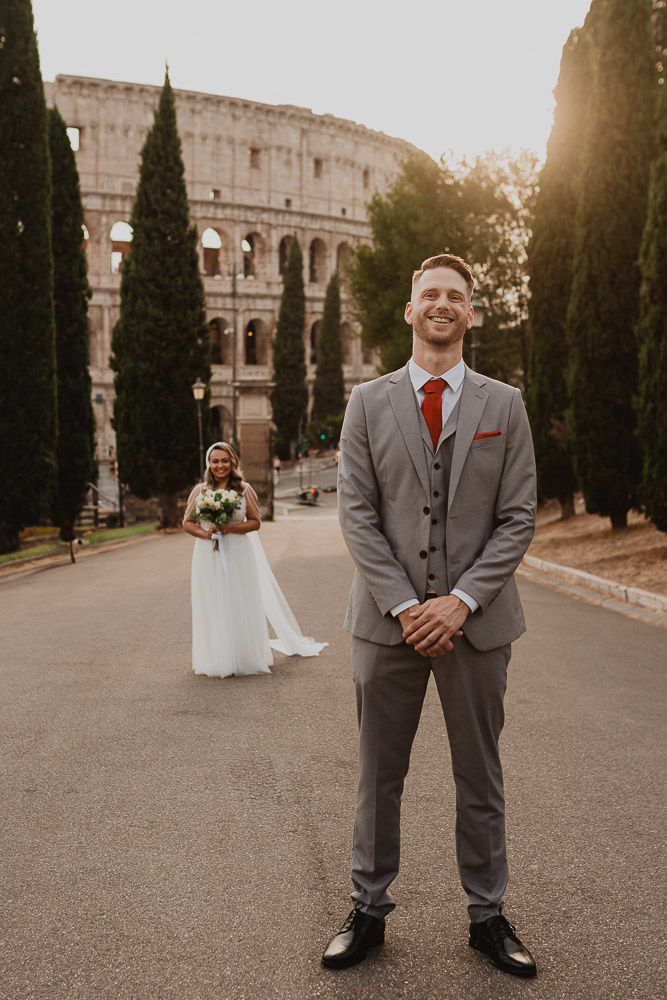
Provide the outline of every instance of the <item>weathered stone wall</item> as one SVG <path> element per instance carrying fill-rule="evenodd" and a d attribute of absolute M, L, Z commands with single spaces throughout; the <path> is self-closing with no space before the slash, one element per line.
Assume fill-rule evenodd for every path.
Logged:
<path fill-rule="evenodd" d="M 221 96 L 175 91 L 176 107 L 192 218 L 202 239 L 220 246 L 199 247 L 213 347 L 212 406 L 216 431 L 225 438 L 231 437 L 232 375 L 237 380 L 237 424 L 270 421 L 267 383 L 272 372 L 272 344 L 282 288 L 281 269 L 289 239 L 296 232 L 303 250 L 307 301 L 304 337 L 310 383 L 314 379 L 318 329 L 327 281 L 356 243 L 370 240 L 365 205 L 375 191 L 383 191 L 397 171 L 397 156 L 405 152 L 408 144 L 349 121 L 295 107 L 266 105 Z M 110 236 L 115 223 L 129 222 L 138 176 L 140 152 L 159 98 L 160 87 L 60 75 L 45 87 L 49 104 L 56 103 L 68 126 L 78 130 L 79 147 L 76 153 L 88 238 L 86 242 L 92 298 L 89 309 L 91 367 L 100 459 L 103 463 L 115 441 L 112 428 L 113 377 L 108 365 L 113 327 L 118 317 L 122 256 L 130 245 Z M 344 289 L 342 307 L 345 376 L 348 392 L 355 383 L 374 376 L 376 358 L 363 349 Z M 253 247 L 249 253 L 241 249 L 243 239 Z"/>

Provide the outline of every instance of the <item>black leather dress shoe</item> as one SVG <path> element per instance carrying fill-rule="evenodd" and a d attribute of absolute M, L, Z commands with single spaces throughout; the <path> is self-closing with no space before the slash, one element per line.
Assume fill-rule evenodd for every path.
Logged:
<path fill-rule="evenodd" d="M 503 971 L 520 977 L 534 977 L 537 972 L 535 961 L 516 935 L 514 926 L 510 924 L 504 916 L 496 915 L 482 922 L 470 924 L 469 945 L 489 956 L 493 964 Z"/>
<path fill-rule="evenodd" d="M 322 964 L 329 968 L 344 968 L 362 961 L 366 958 L 368 949 L 380 945 L 384 942 L 385 924 L 384 918 L 374 917 L 355 908 L 351 911 L 341 929 L 331 940 L 322 957 Z"/>

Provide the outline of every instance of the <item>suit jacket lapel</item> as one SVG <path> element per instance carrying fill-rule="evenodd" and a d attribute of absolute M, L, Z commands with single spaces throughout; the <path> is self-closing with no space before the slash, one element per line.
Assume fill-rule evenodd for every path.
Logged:
<path fill-rule="evenodd" d="M 452 504 L 469 450 L 478 427 L 489 395 L 483 388 L 486 379 L 467 368 L 462 390 L 451 467 L 448 500 L 448 509 Z"/>
<path fill-rule="evenodd" d="M 418 410 L 414 392 L 407 366 L 390 376 L 387 393 L 389 401 L 399 428 L 418 476 L 427 495 L 430 493 L 429 476 L 425 456 Z"/>

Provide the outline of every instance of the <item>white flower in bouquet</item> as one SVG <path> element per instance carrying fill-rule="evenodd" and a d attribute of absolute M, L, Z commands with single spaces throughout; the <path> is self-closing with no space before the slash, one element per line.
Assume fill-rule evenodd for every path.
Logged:
<path fill-rule="evenodd" d="M 200 524 L 207 523 L 219 527 L 224 526 L 236 510 L 241 507 L 241 497 L 236 490 L 216 490 L 208 488 L 197 500 L 195 507 L 195 519 Z M 218 550 L 218 543 L 216 539 L 214 548 Z"/>

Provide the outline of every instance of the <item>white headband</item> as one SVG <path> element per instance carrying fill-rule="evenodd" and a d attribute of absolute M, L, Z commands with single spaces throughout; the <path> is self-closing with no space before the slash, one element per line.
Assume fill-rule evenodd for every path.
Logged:
<path fill-rule="evenodd" d="M 207 470 L 210 467 L 209 463 L 209 459 L 211 454 L 213 450 L 222 446 L 228 448 L 226 447 L 230 447 L 227 443 L 222 441 L 218 441 L 211 445 L 208 449 L 206 453 L 206 466 Z"/>

